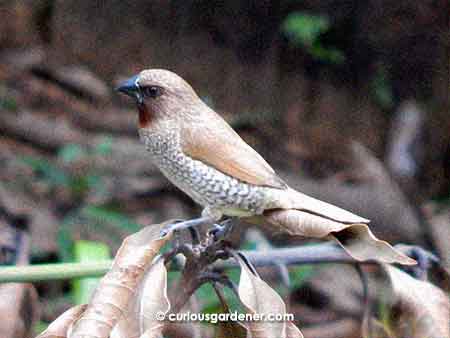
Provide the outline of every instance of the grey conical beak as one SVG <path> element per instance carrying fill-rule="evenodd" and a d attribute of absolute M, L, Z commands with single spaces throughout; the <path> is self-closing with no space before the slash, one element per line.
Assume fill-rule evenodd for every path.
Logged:
<path fill-rule="evenodd" d="M 118 91 L 124 94 L 134 98 L 139 102 L 137 103 L 142 103 L 142 97 L 139 86 L 137 81 L 138 79 L 138 75 L 137 75 L 128 79 L 120 84 L 116 89 Z"/>

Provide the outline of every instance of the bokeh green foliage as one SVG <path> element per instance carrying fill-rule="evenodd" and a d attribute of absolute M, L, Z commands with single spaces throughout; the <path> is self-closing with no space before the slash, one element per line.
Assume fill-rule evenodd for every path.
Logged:
<path fill-rule="evenodd" d="M 292 12 L 283 21 L 281 29 L 293 46 L 302 48 L 312 57 L 317 60 L 320 61 L 333 64 L 342 64 L 345 60 L 345 56 L 342 51 L 335 47 L 326 45 L 322 40 L 323 35 L 329 31 L 331 27 L 330 21 L 326 15 L 315 15 L 304 12 Z"/>
<path fill-rule="evenodd" d="M 14 97 L 3 84 L 0 83 L 0 110 L 4 109 L 5 110 L 15 112 L 18 110 L 18 106 L 15 98 Z"/>
<path fill-rule="evenodd" d="M 58 255 L 62 261 L 72 261 L 74 240 L 82 234 L 100 234 L 108 233 L 108 239 L 118 245 L 126 234 L 138 231 L 140 226 L 124 213 L 117 204 L 111 203 L 97 205 L 87 202 L 87 196 L 106 194 L 105 181 L 105 173 L 95 169 L 81 170 L 70 170 L 71 165 L 87 160 L 94 160 L 99 156 L 106 156 L 111 153 L 111 146 L 113 142 L 113 136 L 108 135 L 103 137 L 92 147 L 75 144 L 68 144 L 60 148 L 57 152 L 56 161 L 52 161 L 45 157 L 33 156 L 22 156 L 21 159 L 24 164 L 32 169 L 35 175 L 32 180 L 45 185 L 50 195 L 60 189 L 64 189 L 65 193 L 69 194 L 68 199 L 71 203 L 63 213 L 61 225 L 58 230 L 57 240 L 58 246 Z"/>

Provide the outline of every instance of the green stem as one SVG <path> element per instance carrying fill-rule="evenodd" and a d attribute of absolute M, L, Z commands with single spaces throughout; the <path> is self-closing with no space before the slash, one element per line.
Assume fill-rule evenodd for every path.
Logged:
<path fill-rule="evenodd" d="M 13 282 L 31 282 L 48 280 L 67 279 L 86 277 L 95 277 L 104 275 L 111 267 L 112 259 L 103 261 L 84 263 L 59 263 L 24 266 L 9 266 L 0 268 L 0 283 Z"/>

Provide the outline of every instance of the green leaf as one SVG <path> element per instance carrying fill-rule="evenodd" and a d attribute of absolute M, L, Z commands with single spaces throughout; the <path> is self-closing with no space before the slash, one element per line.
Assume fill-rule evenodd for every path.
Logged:
<path fill-rule="evenodd" d="M 300 12 L 295 12 L 290 14 L 289 14 L 282 24 L 282 29 L 287 36 L 295 43 L 307 46 L 312 44 L 317 41 L 320 35 L 325 32 L 329 30 L 330 24 L 328 18 L 324 16 L 313 15 Z"/>
<path fill-rule="evenodd" d="M 282 30 L 284 33 L 291 41 L 295 45 L 301 46 L 314 58 L 321 61 L 334 64 L 342 64 L 345 60 L 345 56 L 343 52 L 334 47 L 324 46 L 321 40 L 321 35 L 329 31 L 330 27 L 329 19 L 325 16 L 314 15 L 301 12 L 294 12 L 287 16 L 282 25 Z"/>

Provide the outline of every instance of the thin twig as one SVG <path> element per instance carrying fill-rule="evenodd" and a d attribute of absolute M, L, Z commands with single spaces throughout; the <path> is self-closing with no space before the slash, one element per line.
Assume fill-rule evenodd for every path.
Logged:
<path fill-rule="evenodd" d="M 228 309 L 228 305 L 227 303 L 224 295 L 217 285 L 217 283 L 213 282 L 211 284 L 220 302 L 223 308 L 224 309 Z"/>

